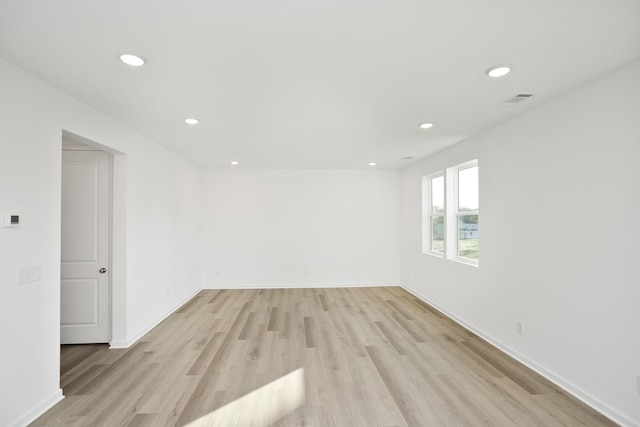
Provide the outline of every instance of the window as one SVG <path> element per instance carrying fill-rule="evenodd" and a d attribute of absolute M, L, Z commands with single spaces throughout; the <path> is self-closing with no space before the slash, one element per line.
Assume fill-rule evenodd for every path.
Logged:
<path fill-rule="evenodd" d="M 445 179 L 444 175 L 441 171 L 440 173 L 427 177 L 423 181 L 423 197 L 427 204 L 423 208 L 425 219 L 428 223 L 428 229 L 423 238 L 423 252 L 430 252 L 444 257 L 445 247 L 444 243 L 445 239 Z"/>
<path fill-rule="evenodd" d="M 479 207 L 478 192 L 478 168 L 477 161 L 454 168 L 455 178 L 456 201 L 455 205 L 456 243 L 456 251 L 455 256 L 466 260 L 477 261 L 479 249 L 478 228 Z"/>
<path fill-rule="evenodd" d="M 447 168 L 445 172 L 439 172 L 423 178 L 423 252 L 477 266 L 479 261 L 479 197 L 478 174 L 478 160 L 473 161 Z"/>

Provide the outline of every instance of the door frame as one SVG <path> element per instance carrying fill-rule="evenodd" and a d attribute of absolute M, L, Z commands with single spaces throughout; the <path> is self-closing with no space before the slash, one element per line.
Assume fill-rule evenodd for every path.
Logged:
<path fill-rule="evenodd" d="M 107 146 L 62 129 L 61 150 L 72 149 L 97 150 L 106 152 L 111 155 L 111 185 L 110 204 L 111 208 L 110 217 L 110 251 L 109 255 L 111 272 L 110 276 L 109 291 L 110 321 L 110 339 L 109 344 L 110 348 L 128 348 L 126 329 L 127 322 L 126 299 L 127 291 L 126 268 L 126 154 Z"/>

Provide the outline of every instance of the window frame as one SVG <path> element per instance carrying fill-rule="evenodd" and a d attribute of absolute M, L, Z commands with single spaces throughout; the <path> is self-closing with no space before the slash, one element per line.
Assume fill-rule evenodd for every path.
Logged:
<path fill-rule="evenodd" d="M 447 200 L 446 193 L 447 189 L 445 171 L 438 171 L 436 173 L 423 177 L 422 183 L 423 189 L 423 236 L 422 249 L 423 253 L 435 256 L 441 258 L 445 258 L 447 247 Z M 438 178 L 443 178 L 443 212 L 434 214 L 433 209 L 433 181 Z M 433 219 L 441 217 L 443 222 L 443 246 L 442 251 L 434 250 L 433 245 Z"/>
<path fill-rule="evenodd" d="M 449 226 L 447 229 L 447 235 L 449 238 L 449 242 L 447 254 L 447 258 L 462 263 L 475 266 L 479 266 L 479 259 L 470 258 L 459 255 L 459 241 L 460 239 L 458 225 L 459 218 L 462 216 L 468 216 L 477 215 L 479 220 L 480 203 L 479 190 L 479 177 L 478 175 L 478 208 L 474 211 L 460 211 L 459 206 L 459 172 L 477 166 L 479 175 L 479 163 L 476 159 L 447 168 L 447 177 L 451 183 L 453 183 L 451 190 L 448 194 L 447 199 L 451 201 L 452 209 L 448 210 L 447 214 L 449 221 Z M 479 229 L 478 231 L 478 243 L 479 241 Z"/>

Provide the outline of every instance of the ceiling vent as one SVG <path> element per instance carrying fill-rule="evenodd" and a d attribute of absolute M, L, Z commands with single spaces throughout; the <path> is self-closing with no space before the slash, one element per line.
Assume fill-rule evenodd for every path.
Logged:
<path fill-rule="evenodd" d="M 532 94 L 519 94 L 515 96 L 502 102 L 502 103 L 498 104 L 498 106 L 512 106 L 522 102 L 532 97 L 534 95 Z"/>

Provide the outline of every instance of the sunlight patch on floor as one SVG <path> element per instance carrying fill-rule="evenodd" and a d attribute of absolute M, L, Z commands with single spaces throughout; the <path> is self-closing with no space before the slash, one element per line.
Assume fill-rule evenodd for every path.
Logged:
<path fill-rule="evenodd" d="M 212 412 L 186 425 L 186 427 L 229 426 L 261 427 L 272 424 L 304 404 L 305 398 L 305 389 L 304 368 L 300 368 L 223 406 Z"/>

